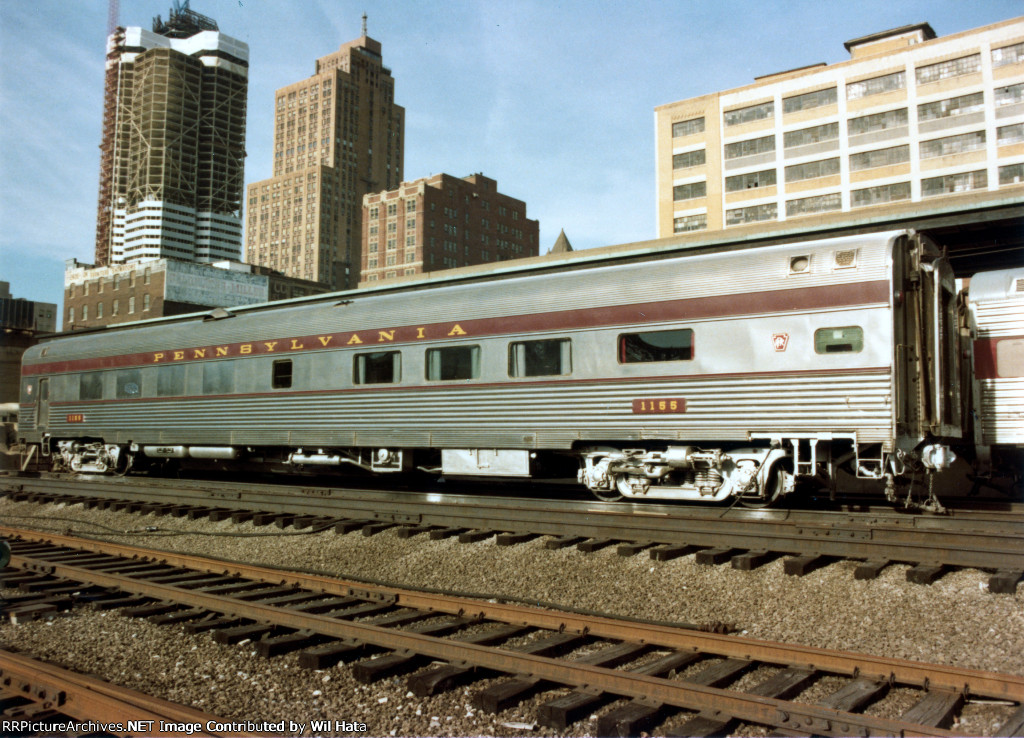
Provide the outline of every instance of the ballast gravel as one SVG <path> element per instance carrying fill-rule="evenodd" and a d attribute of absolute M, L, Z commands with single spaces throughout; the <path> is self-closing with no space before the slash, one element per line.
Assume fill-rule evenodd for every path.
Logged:
<path fill-rule="evenodd" d="M 382 582 L 404 587 L 443 589 L 667 622 L 729 625 L 746 637 L 1024 675 L 1024 587 L 1012 595 L 988 593 L 987 574 L 974 570 L 952 571 L 930 586 L 912 585 L 905 580 L 906 565 L 891 565 L 874 581 L 855 581 L 852 562 L 838 562 L 801 577 L 786 576 L 780 559 L 751 572 L 696 564 L 693 556 L 655 563 L 645 553 L 621 558 L 612 547 L 588 554 L 574 549 L 546 550 L 543 538 L 506 548 L 489 541 L 462 545 L 455 539 L 432 541 L 423 535 L 401 540 L 392 529 L 373 536 L 327 532 L 295 535 L 294 530 L 83 509 L 82 505 L 38 505 L 1 498 L 0 519 L 8 525 L 86 535 L 123 543 Z M 599 711 L 558 734 L 536 723 L 536 707 L 559 693 L 545 693 L 494 716 L 472 708 L 471 695 L 491 682 L 482 682 L 424 699 L 411 695 L 402 676 L 371 685 L 358 684 L 344 664 L 319 671 L 300 670 L 295 654 L 263 660 L 249 642 L 230 647 L 214 643 L 209 634 L 190 635 L 178 626 L 163 627 L 117 614 L 78 607 L 70 615 L 22 624 L 0 623 L 0 648 L 15 648 L 215 715 L 227 721 L 286 722 L 286 733 L 314 735 L 310 721 L 329 720 L 331 727 L 316 734 L 390 736 L 471 736 L 595 735 Z M 965 735 L 991 735 L 1011 707 L 968 704 L 954 730 Z M 894 718 L 907 708 L 909 696 L 897 689 L 870 712 Z M 800 701 L 814 701 L 816 691 L 828 691 L 827 678 L 810 687 Z M 661 736 L 686 719 L 681 715 L 652 730 Z M 737 735 L 765 735 L 764 728 L 743 725 Z"/>

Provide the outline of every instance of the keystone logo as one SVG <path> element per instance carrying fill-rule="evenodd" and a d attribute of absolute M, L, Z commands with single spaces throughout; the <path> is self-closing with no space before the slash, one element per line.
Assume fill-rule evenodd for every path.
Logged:
<path fill-rule="evenodd" d="M 789 337 L 788 333 L 772 333 L 772 339 L 775 352 L 781 352 L 786 351 L 788 344 Z"/>

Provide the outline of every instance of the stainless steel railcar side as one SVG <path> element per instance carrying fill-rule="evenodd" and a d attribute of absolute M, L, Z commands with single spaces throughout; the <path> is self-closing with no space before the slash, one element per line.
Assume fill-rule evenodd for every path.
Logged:
<path fill-rule="evenodd" d="M 955 289 L 949 265 L 931 243 L 910 231 L 553 271 L 525 268 L 497 279 L 352 292 L 283 304 L 233 309 L 55 338 L 25 353 L 21 404 L 23 436 L 73 469 L 103 471 L 154 458 L 196 458 L 327 466 L 358 465 L 379 472 L 429 464 L 446 473 L 526 477 L 556 458 L 578 459 L 580 480 L 600 497 L 719 499 L 735 496 L 762 505 L 791 490 L 796 477 L 833 478 L 840 463 L 893 489 L 894 480 L 914 469 L 942 469 L 950 463 L 949 443 L 963 434 Z"/>
<path fill-rule="evenodd" d="M 1012 474 L 1019 480 L 1024 470 L 1024 267 L 978 274 L 969 282 L 968 301 L 974 337 L 973 346 L 975 407 L 977 411 L 976 443 L 983 467 L 992 463 L 1012 470 Z"/>

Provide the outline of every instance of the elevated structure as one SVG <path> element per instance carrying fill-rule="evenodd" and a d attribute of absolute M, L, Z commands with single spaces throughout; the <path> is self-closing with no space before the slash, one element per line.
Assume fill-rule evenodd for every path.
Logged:
<path fill-rule="evenodd" d="M 337 289 L 356 286 L 361 264 L 362 200 L 364 194 L 397 187 L 403 177 L 405 109 L 394 103 L 394 82 L 390 70 L 383 66 L 381 43 L 367 36 L 364 17 L 363 35 L 331 54 L 317 59 L 313 76 L 276 90 L 273 177 L 250 184 L 247 191 L 246 261 L 275 269 L 294 277 L 323 283 Z"/>
<path fill-rule="evenodd" d="M 175 7 L 166 23 L 158 15 L 150 32 L 140 27 L 116 28 L 108 39 L 100 184 L 96 241 L 96 263 L 100 266 L 166 258 L 203 262 L 241 258 L 241 223 L 248 61 L 248 45 L 219 32 L 215 21 L 190 10 L 187 3 Z"/>
<path fill-rule="evenodd" d="M 539 222 L 526 218 L 526 203 L 499 192 L 496 181 L 478 173 L 461 178 L 442 174 L 403 183 L 395 189 L 364 195 L 363 200 L 363 262 L 360 280 L 370 282 L 464 266 L 516 259 L 538 255 Z"/>
<path fill-rule="evenodd" d="M 820 64 L 757 78 L 751 85 L 660 106 L 655 110 L 657 151 L 658 237 L 764 226 L 765 230 L 857 227 L 900 210 L 906 219 L 887 228 L 929 219 L 938 210 L 955 211 L 958 197 L 970 208 L 984 210 L 986 200 L 997 210 L 1007 199 L 1024 198 L 1024 17 L 939 38 L 926 22 L 858 38 L 846 43 L 851 59 L 832 65 Z"/>

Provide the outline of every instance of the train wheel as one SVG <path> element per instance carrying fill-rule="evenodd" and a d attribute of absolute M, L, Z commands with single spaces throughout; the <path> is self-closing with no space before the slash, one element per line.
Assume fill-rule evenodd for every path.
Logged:
<path fill-rule="evenodd" d="M 775 463 L 769 473 L 768 478 L 763 494 L 759 495 L 741 495 L 740 501 L 743 506 L 754 509 L 760 509 L 772 506 L 779 498 L 782 494 L 784 487 L 784 476 L 780 468 L 780 464 Z"/>
<path fill-rule="evenodd" d="M 613 502 L 622 500 L 623 496 L 617 489 L 605 490 L 596 490 L 592 489 L 591 491 L 597 499 L 603 502 Z"/>

